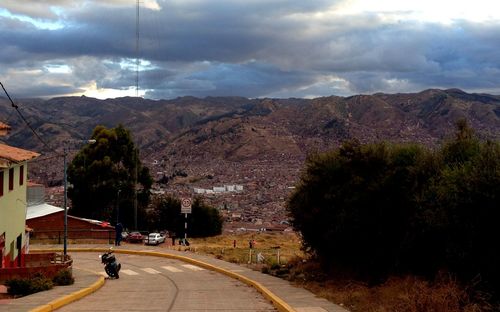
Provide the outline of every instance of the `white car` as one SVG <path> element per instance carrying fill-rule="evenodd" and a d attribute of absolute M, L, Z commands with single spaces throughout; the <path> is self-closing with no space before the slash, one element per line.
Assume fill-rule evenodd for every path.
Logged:
<path fill-rule="evenodd" d="M 166 238 L 158 233 L 151 233 L 144 239 L 144 243 L 147 245 L 157 245 L 164 242 Z"/>

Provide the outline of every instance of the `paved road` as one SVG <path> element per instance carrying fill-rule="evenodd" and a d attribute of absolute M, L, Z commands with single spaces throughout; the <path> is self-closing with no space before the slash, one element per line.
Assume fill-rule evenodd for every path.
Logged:
<path fill-rule="evenodd" d="M 107 280 L 104 286 L 95 293 L 65 307 L 63 311 L 159 311 L 232 311 L 274 311 L 274 307 L 254 289 L 265 289 L 266 294 L 276 300 L 288 305 L 289 311 L 306 312 L 347 312 L 344 308 L 317 297 L 305 289 L 294 287 L 287 281 L 258 272 L 242 266 L 192 252 L 178 251 L 166 248 L 130 244 L 116 248 L 116 256 L 123 265 L 120 280 Z M 73 273 L 76 280 L 74 285 L 53 287 L 54 289 L 13 300 L 0 301 L 0 311 L 15 312 L 23 312 L 52 303 L 84 291 L 95 289 L 94 285 L 100 284 L 103 279 L 97 272 L 103 272 L 103 268 L 96 252 L 83 252 L 71 251 L 76 246 L 70 246 L 69 253 L 75 260 Z M 236 280 L 228 277 L 229 273 L 233 273 L 250 282 L 259 284 L 259 287 L 251 288 Z M 62 250 L 62 245 L 32 246 L 32 250 Z M 189 263 L 199 263 L 212 268 L 214 271 L 197 269 L 194 267 L 185 265 Z M 107 247 L 102 245 L 76 245 L 78 250 Z M 167 256 L 147 256 L 148 251 Z M 176 257 L 182 258 L 186 262 L 177 262 Z M 223 275 L 215 272 L 221 270 L 227 273 Z"/>
<path fill-rule="evenodd" d="M 116 256 L 122 267 L 119 280 L 107 280 L 104 286 L 97 292 L 67 306 L 57 311 L 276 311 L 272 304 L 266 300 L 253 288 L 219 273 L 214 272 L 176 260 L 154 257 L 133 255 L 117 254 Z M 72 253 L 75 269 L 85 269 L 105 274 L 97 253 Z"/>

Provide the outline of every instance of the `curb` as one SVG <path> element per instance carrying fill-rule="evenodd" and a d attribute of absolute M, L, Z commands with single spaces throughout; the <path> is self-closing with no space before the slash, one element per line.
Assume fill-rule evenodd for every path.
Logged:
<path fill-rule="evenodd" d="M 70 294 L 54 300 L 44 305 L 38 307 L 34 309 L 30 310 L 30 312 L 50 312 L 69 304 L 86 296 L 96 291 L 103 286 L 105 282 L 105 278 L 102 276 L 100 276 L 97 281 L 88 287 L 82 289 L 78 291 L 74 292 Z"/>
<path fill-rule="evenodd" d="M 290 305 L 273 293 L 263 285 L 249 278 L 237 273 L 197 260 L 183 256 L 152 251 L 141 251 L 122 249 L 114 249 L 113 252 L 119 254 L 128 254 L 150 256 L 167 258 L 179 260 L 199 266 L 212 271 L 218 272 L 240 281 L 254 288 L 273 304 L 278 311 L 283 312 L 297 312 Z M 62 301 L 65 303 L 54 308 L 54 310 L 64 305 L 68 304 L 89 294 L 101 287 L 104 282 L 104 277 L 102 277 L 102 284 L 93 290 L 85 289 L 69 295 L 57 300 L 56 300 L 46 305 L 50 305 L 57 301 Z M 68 251 L 75 252 L 105 252 L 109 251 L 109 248 L 68 248 Z M 70 297 L 88 290 L 89 291 L 70 301 L 63 300 L 67 297 Z M 63 250 L 56 248 L 54 249 L 33 249 L 33 251 L 40 252 L 57 250 L 58 251 Z M 40 310 L 44 305 L 32 311 L 40 312 L 53 310 Z M 93 285 L 88 288 L 92 288 L 94 284 Z"/>

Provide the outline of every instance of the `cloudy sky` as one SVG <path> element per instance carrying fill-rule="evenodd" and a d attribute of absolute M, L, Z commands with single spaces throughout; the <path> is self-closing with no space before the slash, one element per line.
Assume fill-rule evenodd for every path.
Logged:
<path fill-rule="evenodd" d="M 500 94 L 500 0 L 205 0 L 141 0 L 139 15 L 139 50 L 136 49 L 136 0 L 0 0 L 0 80 L 14 98 L 83 95 L 101 98 L 136 95 L 136 60 L 139 59 L 139 95 L 154 99 L 191 95 L 196 96 L 303 97 L 420 91 L 429 88 L 460 88 L 466 91 Z"/>

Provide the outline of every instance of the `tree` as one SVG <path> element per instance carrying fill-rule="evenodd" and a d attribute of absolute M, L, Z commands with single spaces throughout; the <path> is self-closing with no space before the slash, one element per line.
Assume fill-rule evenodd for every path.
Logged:
<path fill-rule="evenodd" d="M 199 198 L 195 198 L 195 199 L 192 205 L 192 213 L 189 220 L 190 222 L 189 235 L 192 237 L 206 237 L 213 236 L 221 234 L 222 230 L 223 220 L 219 212 L 216 208 L 207 205 Z"/>
<path fill-rule="evenodd" d="M 415 145 L 400 146 L 383 143 L 363 145 L 354 140 L 346 142 L 337 150 L 309 157 L 306 163 L 306 169 L 297 188 L 288 201 L 287 205 L 294 228 L 302 234 L 305 248 L 317 256 L 324 263 L 331 267 L 355 270 L 359 274 L 376 278 L 389 272 L 401 269 L 402 254 L 398 251 L 406 248 L 412 238 L 408 231 L 412 224 L 417 201 L 413 194 L 419 194 L 429 175 L 424 169 L 428 164 L 429 155 L 422 147 Z"/>
<path fill-rule="evenodd" d="M 175 233 L 179 237 L 184 235 L 184 228 L 185 216 L 181 212 L 181 204 L 180 200 L 172 196 L 167 196 L 156 200 L 154 204 L 154 208 L 150 213 L 150 229 L 166 229 Z M 204 237 L 217 235 L 221 233 L 223 221 L 217 209 L 207 205 L 199 198 L 195 198 L 192 207 L 192 213 L 188 215 L 188 237 Z"/>
<path fill-rule="evenodd" d="M 168 230 L 168 231 L 176 234 L 176 236 L 180 236 L 184 229 L 184 216 L 180 215 L 181 207 L 181 203 L 179 199 L 173 196 L 168 195 L 164 197 L 156 198 L 153 202 L 153 209 L 149 213 L 148 220 L 148 224 L 147 228 L 150 230 Z"/>
<path fill-rule="evenodd" d="M 500 143 L 491 141 L 481 142 L 474 134 L 465 121 L 458 121 L 456 137 L 446 142 L 440 152 L 439 156 L 442 162 L 441 169 L 429 189 L 427 204 L 420 212 L 420 217 L 425 220 L 425 232 L 432 233 L 432 237 L 428 237 L 423 243 L 428 249 L 435 251 L 435 261 L 455 273 L 464 280 L 469 280 L 478 276 L 495 290 L 500 286 L 500 269 L 497 265 L 500 261 L 500 248 L 496 240 L 500 235 L 500 228 L 497 223 L 500 218 Z"/>
<path fill-rule="evenodd" d="M 500 298 L 500 247 L 497 242 L 500 232 L 500 146 L 498 142 L 480 141 L 465 121 L 458 121 L 456 136 L 445 142 L 440 149 L 433 151 L 417 145 L 390 145 L 383 143 L 362 145 L 355 141 L 346 142 L 339 149 L 309 157 L 299 184 L 289 199 L 287 205 L 293 226 L 302 235 L 304 247 L 323 262 L 328 269 L 335 268 L 372 280 L 386 277 L 394 273 L 410 273 L 434 277 L 441 269 L 450 272 L 464 282 L 481 281 L 481 286 Z"/>
<path fill-rule="evenodd" d="M 142 218 L 144 209 L 149 201 L 149 193 L 152 183 L 148 168 L 143 167 L 139 158 L 139 153 L 132 140 L 129 130 L 125 129 L 121 124 L 114 128 L 108 129 L 103 126 L 98 126 L 94 129 L 91 138 L 96 140 L 96 144 L 88 145 L 79 151 L 68 167 L 68 180 L 71 184 L 68 190 L 68 195 L 72 202 L 71 215 L 95 219 L 113 221 L 119 218 L 119 221 L 129 226 L 133 225 L 134 219 L 134 204 L 137 187 L 138 217 Z"/>

